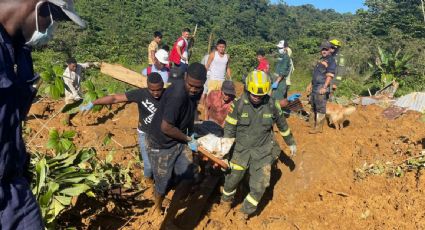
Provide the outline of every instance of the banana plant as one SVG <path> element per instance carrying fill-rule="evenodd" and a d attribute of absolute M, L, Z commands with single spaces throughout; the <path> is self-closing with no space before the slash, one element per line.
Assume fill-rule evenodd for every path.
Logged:
<path fill-rule="evenodd" d="M 90 196 L 95 196 L 93 192 L 94 189 L 100 181 L 97 174 L 90 167 L 89 161 L 93 159 L 97 152 L 93 148 L 76 151 L 72 139 L 75 133 L 67 131 L 60 134 L 54 129 L 50 133 L 49 145 L 55 151 L 54 155 L 41 154 L 36 152 L 32 154 L 31 165 L 34 168 L 30 171 L 34 172 L 33 189 L 32 191 L 36 198 L 39 204 L 45 225 L 47 229 L 56 229 L 56 222 L 57 218 L 67 207 L 71 206 L 71 201 L 80 195 L 84 193 Z"/>
<path fill-rule="evenodd" d="M 56 100 L 61 98 L 64 94 L 65 86 L 64 87 L 64 82 L 62 78 L 63 69 L 59 66 L 53 66 L 51 65 L 47 67 L 45 71 L 41 72 L 40 76 L 46 86 L 44 90 L 45 93 L 51 97 L 51 98 Z"/>
<path fill-rule="evenodd" d="M 381 86 L 385 86 L 394 80 L 398 81 L 409 74 L 409 70 L 411 69 L 410 62 L 413 59 L 414 55 L 408 54 L 401 54 L 401 49 L 394 51 L 385 51 L 378 46 L 378 52 L 373 63 L 369 63 L 369 66 L 374 69 L 373 75 L 381 82 Z"/>

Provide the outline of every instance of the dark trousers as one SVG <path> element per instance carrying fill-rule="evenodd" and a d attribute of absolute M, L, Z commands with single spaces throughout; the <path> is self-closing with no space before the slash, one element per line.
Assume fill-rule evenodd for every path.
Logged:
<path fill-rule="evenodd" d="M 255 212 L 260 201 L 265 191 L 270 184 L 271 168 L 271 164 L 265 164 L 261 162 L 256 161 L 252 161 L 248 169 L 244 168 L 233 167 L 230 174 L 226 175 L 225 180 L 223 191 L 222 200 L 228 202 L 232 201 L 236 193 L 237 187 L 243 178 L 246 172 L 249 171 L 250 178 L 249 179 L 249 184 L 250 192 L 245 198 L 242 205 L 241 209 L 242 213 L 251 214 Z M 256 165 L 260 163 L 261 166 Z"/>
<path fill-rule="evenodd" d="M 186 144 L 178 144 L 167 149 L 154 149 L 148 146 L 147 147 L 148 154 L 150 162 L 152 167 L 153 175 L 155 183 L 155 191 L 161 195 L 165 195 L 169 190 L 171 185 L 177 184 L 183 180 L 193 180 L 194 178 L 196 168 L 193 162 L 193 154 Z"/>
<path fill-rule="evenodd" d="M 14 229 L 37 230 L 44 229 L 41 215 L 39 207 L 27 181 L 24 177 L 19 177 L 9 182 L 0 182 L 0 229 L 5 230 Z"/>
<path fill-rule="evenodd" d="M 179 68 L 179 70 L 180 68 L 182 72 L 187 72 L 188 64 L 182 63 L 178 64 L 175 64 L 175 66 Z"/>
<path fill-rule="evenodd" d="M 317 113 L 326 114 L 326 110 L 327 96 L 326 94 L 312 93 L 311 92 L 310 99 L 310 104 L 311 102 L 313 112 L 317 114 Z"/>

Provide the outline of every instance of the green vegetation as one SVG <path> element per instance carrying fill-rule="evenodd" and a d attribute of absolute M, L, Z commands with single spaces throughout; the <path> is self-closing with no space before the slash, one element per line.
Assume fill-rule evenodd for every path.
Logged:
<path fill-rule="evenodd" d="M 78 149 L 72 141 L 76 134 L 74 131 L 66 131 L 60 132 L 55 129 L 49 130 L 49 139 L 46 147 L 53 151 L 49 153 L 40 153 L 36 152 L 31 154 L 31 167 L 30 171 L 33 172 L 32 191 L 36 198 L 40 206 L 44 222 L 47 229 L 57 229 L 56 221 L 61 214 L 72 206 L 76 201 L 79 195 L 84 194 L 91 197 L 101 197 L 108 194 L 112 189 L 121 188 L 133 188 L 132 177 L 130 173 L 130 169 L 134 163 L 130 161 L 125 169 L 120 165 L 112 162 L 114 151 L 109 152 L 105 160 L 98 159 L 94 148 Z M 107 137 L 105 138 L 104 145 L 108 145 Z"/>
<path fill-rule="evenodd" d="M 339 93 L 345 96 L 360 95 L 366 93 L 367 89 L 382 85 L 381 79 L 394 78 L 400 81 L 398 96 L 413 91 L 425 91 L 425 29 L 420 1 L 378 0 L 365 0 L 366 10 L 359 10 L 354 14 L 341 14 L 331 10 L 317 10 L 312 5 L 296 6 L 288 6 L 282 1 L 276 5 L 266 0 L 244 1 L 246 0 L 218 1 L 195 0 L 191 1 L 155 1 L 129 0 L 105 2 L 100 0 L 81 0 L 76 2 L 77 10 L 88 23 L 88 29 L 82 30 L 70 23 L 61 24 L 54 40 L 46 50 L 36 52 L 36 70 L 43 70 L 49 64 L 64 61 L 67 56 L 73 56 L 82 61 L 103 61 L 120 63 L 139 72 L 147 63 L 147 46 L 152 38 L 152 34 L 156 29 L 164 33 L 163 43 L 172 47 L 182 28 L 187 27 L 193 29 L 197 23 L 198 27 L 192 61 L 200 61 L 207 51 L 209 35 L 213 34 L 214 39 L 223 38 L 228 41 L 228 51 L 232 59 L 233 78 L 239 80 L 256 66 L 255 51 L 261 47 L 272 57 L 275 50 L 275 44 L 282 39 L 287 40 L 292 48 L 296 72 L 295 76 L 300 76 L 304 83 L 310 77 L 314 62 L 318 56 L 318 46 L 324 39 L 335 38 L 343 41 L 342 52 L 346 60 L 347 75 L 344 92 Z M 394 63 L 386 63 L 382 56 L 391 56 L 404 63 L 403 68 L 397 67 L 396 71 L 389 70 Z M 105 91 L 111 79 L 101 77 L 101 89 Z M 300 77 L 293 77 L 294 89 L 305 89 L 298 81 Z M 99 72 L 93 71 L 88 74 L 88 78 L 100 76 Z M 115 89 L 124 90 L 125 86 L 121 86 Z M 379 66 L 385 69 L 379 73 Z M 379 58 L 382 63 L 376 63 Z"/>
<path fill-rule="evenodd" d="M 61 98 L 64 94 L 65 87 L 64 82 L 62 78 L 63 69 L 59 66 L 56 66 L 48 65 L 46 69 L 46 70 L 41 73 L 40 72 L 40 76 L 44 84 L 43 84 L 45 88 L 43 92 L 48 95 L 53 99 L 57 99 Z"/>
<path fill-rule="evenodd" d="M 55 229 L 57 217 L 63 212 L 63 210 L 70 206 L 72 199 L 76 199 L 80 194 L 85 193 L 90 196 L 94 196 L 92 190 L 99 182 L 98 176 L 93 171 L 86 167 L 87 162 L 94 157 L 96 153 L 94 149 L 84 149 L 77 151 L 75 146 L 72 141 L 73 137 L 75 136 L 75 132 L 71 131 L 65 131 L 61 133 L 54 129 L 49 131 L 49 139 L 47 147 L 53 150 L 53 154 L 32 153 L 31 165 L 34 169 L 30 171 L 35 173 L 33 181 L 33 192 L 40 206 L 44 222 L 48 229 Z"/>

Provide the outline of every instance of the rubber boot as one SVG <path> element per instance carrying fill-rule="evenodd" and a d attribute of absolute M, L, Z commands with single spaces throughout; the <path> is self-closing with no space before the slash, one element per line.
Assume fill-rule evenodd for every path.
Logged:
<path fill-rule="evenodd" d="M 312 129 L 316 128 L 315 127 L 315 119 L 316 121 L 315 117 L 315 113 L 313 112 L 311 112 L 309 118 L 309 127 Z"/>
<path fill-rule="evenodd" d="M 154 194 L 154 204 L 152 212 L 153 215 L 159 215 L 157 216 L 161 215 L 162 209 L 162 205 L 164 198 L 165 197 L 159 194 L 155 191 Z"/>
<path fill-rule="evenodd" d="M 309 131 L 310 134 L 315 134 L 324 132 L 323 131 L 323 127 L 325 120 L 325 114 L 318 113 L 317 115 L 317 119 L 315 128 Z"/>

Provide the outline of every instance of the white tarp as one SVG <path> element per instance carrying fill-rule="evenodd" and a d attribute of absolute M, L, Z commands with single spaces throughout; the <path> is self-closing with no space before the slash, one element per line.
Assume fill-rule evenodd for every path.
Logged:
<path fill-rule="evenodd" d="M 401 97 L 397 99 L 394 105 L 401 107 L 406 108 L 409 110 L 413 110 L 416 111 L 421 112 L 425 111 L 425 92 L 415 92 Z"/>
<path fill-rule="evenodd" d="M 197 140 L 200 145 L 213 154 L 219 158 L 222 159 L 224 155 L 226 155 L 230 150 L 232 146 L 235 139 L 236 138 L 221 138 L 216 136 L 212 134 L 208 134 L 208 135 L 202 137 L 198 139 Z"/>

